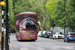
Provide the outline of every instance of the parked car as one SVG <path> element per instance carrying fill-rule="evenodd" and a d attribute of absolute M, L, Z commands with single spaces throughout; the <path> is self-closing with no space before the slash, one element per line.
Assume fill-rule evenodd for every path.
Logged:
<path fill-rule="evenodd" d="M 39 31 L 38 34 L 39 37 L 42 36 L 42 31 Z"/>
<path fill-rule="evenodd" d="M 64 41 L 64 42 L 75 41 L 75 32 L 70 32 L 65 36 Z"/>
<path fill-rule="evenodd" d="M 53 33 L 52 31 L 49 35 L 49 38 L 52 39 L 53 37 Z"/>
<path fill-rule="evenodd" d="M 57 33 L 53 34 L 53 39 L 55 39 L 64 38 L 64 34 L 61 32 L 55 32 Z"/>
<path fill-rule="evenodd" d="M 46 33 L 45 31 L 44 38 L 48 38 L 51 33 L 52 32 L 47 31 Z"/>
<path fill-rule="evenodd" d="M 40 32 L 42 33 L 42 37 L 44 37 L 44 34 L 47 32 L 45 31 Z"/>

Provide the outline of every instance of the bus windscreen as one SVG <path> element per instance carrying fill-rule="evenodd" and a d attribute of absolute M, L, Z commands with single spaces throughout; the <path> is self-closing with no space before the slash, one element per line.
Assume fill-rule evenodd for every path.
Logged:
<path fill-rule="evenodd" d="M 35 25 L 26 25 L 26 29 L 35 29 Z"/>

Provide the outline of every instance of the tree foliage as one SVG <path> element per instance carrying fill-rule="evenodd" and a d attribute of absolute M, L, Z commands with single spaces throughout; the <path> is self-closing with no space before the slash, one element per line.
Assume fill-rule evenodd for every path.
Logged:
<path fill-rule="evenodd" d="M 15 7 L 14 11 L 15 15 L 19 13 L 24 12 L 30 11 L 31 13 L 31 11 L 36 13 L 38 10 L 38 18 L 40 19 L 38 19 L 41 23 L 40 27 L 41 25 L 41 29 L 45 29 L 49 28 L 49 24 L 47 27 L 44 26 L 48 24 L 44 24 L 50 20 L 46 20 L 48 16 L 48 12 L 45 6 L 47 1 L 49 0 L 44 1 L 46 0 L 40 0 L 42 1 L 38 0 L 20 0 L 22 1 L 18 0 L 15 4 L 15 5 L 14 9 Z M 22 4 L 21 5 L 21 3 L 22 3 Z M 41 19 L 42 19 L 42 20 L 41 21 Z"/>
<path fill-rule="evenodd" d="M 40 28 L 41 26 L 41 30 L 46 29 L 48 29 L 50 27 L 59 26 L 64 27 L 62 26 L 66 25 L 66 27 L 69 27 L 74 28 L 75 24 L 74 25 L 75 21 L 74 23 L 75 19 L 75 2 L 74 4 L 75 0 L 66 0 L 65 4 L 65 8 L 64 5 L 64 0 L 9 0 L 9 25 L 11 29 L 11 26 L 15 26 L 15 15 L 20 13 L 23 12 L 28 12 L 26 11 L 30 12 L 34 12 L 37 13 L 38 11 L 38 21 L 42 22 L 41 23 Z M 6 6 L 4 6 L 4 10 L 6 10 Z M 5 18 L 6 14 L 4 17 L 5 20 L 6 16 Z M 64 23 L 65 21 L 65 24 Z"/>
<path fill-rule="evenodd" d="M 53 18 L 53 21 L 49 23 L 52 23 L 54 20 L 54 25 L 57 26 L 64 27 L 64 25 L 66 25 L 66 27 L 69 27 L 74 28 L 75 24 L 74 25 L 75 21 L 74 23 L 75 19 L 75 14 L 74 16 L 75 12 L 75 8 L 74 10 L 75 6 L 75 2 L 74 4 L 75 0 L 66 0 L 64 5 L 64 0 L 50 0 L 50 2 L 47 2 L 46 5 L 47 10 L 49 10 L 51 15 L 51 18 L 50 22 Z M 64 23 L 65 23 L 65 24 L 64 24 Z"/>
<path fill-rule="evenodd" d="M 65 13 L 64 8 L 64 4 L 63 0 L 59 0 L 56 2 L 55 9 L 55 13 L 54 11 L 55 15 L 55 19 L 54 22 L 56 26 L 62 26 L 60 27 L 64 26 L 64 18 L 65 18 L 64 14 L 65 16 L 64 11 Z"/>
<path fill-rule="evenodd" d="M 50 0 L 50 2 L 47 2 L 46 5 L 47 10 L 49 10 L 51 15 L 51 18 L 55 18 L 54 17 L 55 6 L 56 0 Z"/>

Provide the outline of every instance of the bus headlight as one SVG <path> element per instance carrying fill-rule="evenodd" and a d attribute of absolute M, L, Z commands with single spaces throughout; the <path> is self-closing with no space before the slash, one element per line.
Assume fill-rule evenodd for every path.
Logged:
<path fill-rule="evenodd" d="M 22 30 L 19 31 L 22 32 Z"/>

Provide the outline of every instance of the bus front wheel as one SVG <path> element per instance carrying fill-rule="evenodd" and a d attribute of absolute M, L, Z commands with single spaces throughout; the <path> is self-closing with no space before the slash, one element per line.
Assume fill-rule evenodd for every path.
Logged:
<path fill-rule="evenodd" d="M 34 41 L 36 40 L 31 40 Z"/>
<path fill-rule="evenodd" d="M 19 41 L 18 38 L 17 41 Z"/>

